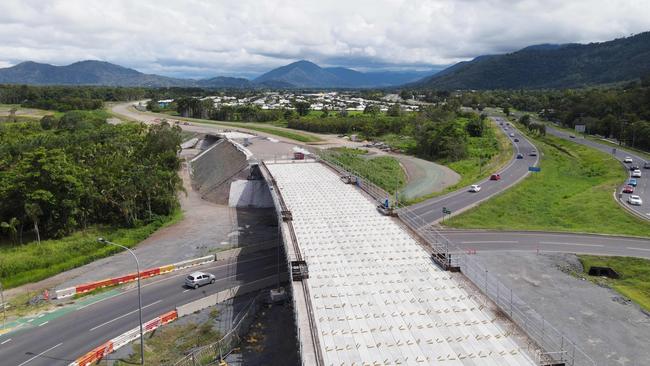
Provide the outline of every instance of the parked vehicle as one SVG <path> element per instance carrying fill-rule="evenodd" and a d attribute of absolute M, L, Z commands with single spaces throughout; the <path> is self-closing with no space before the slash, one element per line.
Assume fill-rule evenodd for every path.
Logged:
<path fill-rule="evenodd" d="M 630 179 L 628 183 L 628 185 L 635 187 L 636 187 L 638 182 L 637 183 L 637 179 Z"/>
<path fill-rule="evenodd" d="M 193 272 L 185 278 L 185 285 L 192 288 L 196 289 L 201 286 L 214 283 L 216 281 L 216 277 L 212 274 L 203 272 Z"/>
<path fill-rule="evenodd" d="M 493 174 L 490 176 L 490 180 L 497 181 L 501 179 L 500 174 L 496 173 L 498 174 Z"/>
<path fill-rule="evenodd" d="M 623 162 L 626 163 L 632 163 L 633 161 L 634 160 L 630 157 L 628 156 L 624 158 Z"/>
<path fill-rule="evenodd" d="M 642 175 L 641 170 L 637 169 L 638 170 L 634 170 L 631 174 L 631 177 L 634 178 L 641 178 Z"/>
<path fill-rule="evenodd" d="M 623 189 L 622 191 L 623 193 L 627 193 L 629 194 L 634 193 L 634 187 L 630 185 L 626 185 Z"/>
<path fill-rule="evenodd" d="M 639 206 L 642 205 L 642 200 L 640 196 L 636 195 L 630 195 L 628 198 L 628 203 L 631 205 L 635 205 Z"/>
<path fill-rule="evenodd" d="M 472 192 L 479 192 L 481 190 L 481 186 L 479 185 L 471 185 L 469 191 Z"/>

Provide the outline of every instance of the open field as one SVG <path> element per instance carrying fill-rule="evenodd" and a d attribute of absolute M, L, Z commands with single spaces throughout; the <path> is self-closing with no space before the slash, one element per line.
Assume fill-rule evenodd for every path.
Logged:
<path fill-rule="evenodd" d="M 6 289 L 41 280 L 73 268 L 81 266 L 100 258 L 106 257 L 121 251 L 118 247 L 97 243 L 97 237 L 104 237 L 111 241 L 130 247 L 135 245 L 146 238 L 160 228 L 173 224 L 182 218 L 182 214 L 180 210 L 167 217 L 161 217 L 151 223 L 137 228 L 119 229 L 95 226 L 60 239 L 42 241 L 40 245 L 35 242 L 19 245 L 6 244 L 0 247 L 0 279 Z"/>
<path fill-rule="evenodd" d="M 623 167 L 609 155 L 596 150 L 551 136 L 533 138 L 542 155 L 540 166 L 542 171 L 533 175 L 516 186 L 469 211 L 453 218 L 448 222 L 449 226 L 461 228 L 484 228 L 504 230 L 532 230 L 582 232 L 641 236 L 646 237 L 650 236 L 650 224 L 630 215 L 614 201 L 612 194 L 616 188 L 626 177 Z"/>
<path fill-rule="evenodd" d="M 393 193 L 403 187 L 406 183 L 406 175 L 397 159 L 389 156 L 382 156 L 370 158 L 365 158 L 361 156 L 367 153 L 365 150 L 361 150 L 345 148 L 337 148 L 329 151 L 324 157 L 341 165 L 347 169 L 355 172 L 377 185 L 388 192 Z"/>
<path fill-rule="evenodd" d="M 627 257 L 614 257 L 600 256 L 580 255 L 579 258 L 583 266 L 585 277 L 600 285 L 604 285 L 612 288 L 639 305 L 646 310 L 650 312 L 650 260 L 646 259 Z M 613 268 L 621 277 L 618 279 L 612 279 L 604 277 L 596 277 L 588 276 L 588 271 L 591 266 L 600 266 Z"/>

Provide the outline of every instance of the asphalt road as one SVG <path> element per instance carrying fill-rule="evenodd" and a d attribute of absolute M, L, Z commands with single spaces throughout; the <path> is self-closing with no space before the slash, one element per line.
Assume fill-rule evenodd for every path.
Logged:
<path fill-rule="evenodd" d="M 625 256 L 650 258 L 650 239 L 600 235 L 561 233 L 527 232 L 503 232 L 479 230 L 449 230 L 440 232 L 465 252 L 496 251 L 510 252 L 514 251 L 527 252 L 554 252 L 584 254 L 616 256 Z"/>
<path fill-rule="evenodd" d="M 18 366 L 39 366 L 66 365 L 85 353 L 118 335 L 138 326 L 137 287 L 125 292 L 103 300 L 55 319 L 44 325 L 10 333 L 0 337 L 0 364 Z M 217 262 L 181 271 L 144 281 L 142 289 L 143 321 L 147 321 L 173 309 L 177 306 L 182 305 L 233 286 L 276 274 L 278 262 L 277 250 L 268 250 L 243 259 L 224 262 Z M 183 283 L 185 275 L 196 270 L 206 271 L 214 274 L 217 278 L 217 283 L 204 286 L 196 290 L 184 288 Z M 284 271 L 285 266 L 280 264 Z"/>
<path fill-rule="evenodd" d="M 410 206 L 409 210 L 423 219 L 426 224 L 436 223 L 443 218 L 442 208 L 446 208 L 456 215 L 503 191 L 518 182 L 529 174 L 528 167 L 537 166 L 539 161 L 539 155 L 530 156 L 531 151 L 537 151 L 535 146 L 522 134 L 512 126 L 508 125 L 505 119 L 500 117 L 491 117 L 500 128 L 508 127 L 504 131 L 508 136 L 514 146 L 512 159 L 504 168 L 497 172 L 501 175 L 501 179 L 497 181 L 486 179 L 475 183 L 482 187 L 480 191 L 475 193 L 469 191 L 469 186 L 454 192 Z M 515 159 L 517 153 L 523 154 L 523 159 Z M 515 137 L 520 142 L 514 142 Z"/>
<path fill-rule="evenodd" d="M 632 165 L 639 166 L 642 172 L 642 177 L 637 179 L 637 186 L 634 190 L 633 194 L 638 195 L 642 198 L 643 202 L 642 206 L 636 206 L 630 205 L 627 201 L 628 194 L 623 194 L 623 204 L 636 213 L 640 217 L 650 220 L 650 169 L 643 169 L 643 165 L 647 161 L 639 155 L 629 152 L 616 149 L 616 153 L 612 154 L 613 150 L 611 146 L 578 136 L 574 133 L 570 133 L 547 126 L 547 133 L 554 136 L 561 138 L 602 151 L 611 155 L 623 164 L 628 175 L 628 179 L 625 183 L 631 178 L 631 172 L 628 168 Z M 622 163 L 626 156 L 633 158 L 633 163 Z M 570 136 L 576 136 L 572 139 Z"/>

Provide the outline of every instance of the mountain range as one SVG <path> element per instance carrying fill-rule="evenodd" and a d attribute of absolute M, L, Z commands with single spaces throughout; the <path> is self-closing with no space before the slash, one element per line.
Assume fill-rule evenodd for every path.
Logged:
<path fill-rule="evenodd" d="M 527 47 L 515 52 L 501 55 L 488 55 L 478 57 L 470 61 L 458 63 L 434 75 L 412 84 L 408 87 L 445 90 L 464 89 L 507 89 L 572 88 L 634 80 L 650 74 L 650 31 L 632 36 L 599 43 L 581 44 L 546 44 Z"/>
<path fill-rule="evenodd" d="M 253 80 L 242 78 L 218 76 L 213 78 L 196 80 L 167 77 L 153 74 L 145 74 L 132 69 L 102 61 L 86 60 L 63 66 L 58 66 L 28 61 L 6 68 L 0 69 L 0 84 L 65 85 L 87 85 L 160 87 L 241 88 L 358 88 L 394 86 L 416 81 L 435 72 L 435 70 L 410 72 L 402 72 L 386 71 L 365 73 L 341 67 L 323 68 L 309 61 L 299 61 L 270 71 Z"/>

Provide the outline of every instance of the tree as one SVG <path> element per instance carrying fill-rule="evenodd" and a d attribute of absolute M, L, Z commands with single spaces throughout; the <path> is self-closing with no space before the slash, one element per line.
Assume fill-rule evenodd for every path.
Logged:
<path fill-rule="evenodd" d="M 40 121 L 41 128 L 45 130 L 49 130 L 57 127 L 57 122 L 56 118 L 52 115 L 47 115 L 43 117 L 42 117 Z"/>
<path fill-rule="evenodd" d="M 20 223 L 20 222 L 16 217 L 12 217 L 11 219 L 6 222 L 4 221 L 0 223 L 0 228 L 4 231 L 8 233 L 13 243 L 16 244 L 17 240 L 18 229 L 17 228 Z"/>
<path fill-rule="evenodd" d="M 43 213 L 40 207 L 37 203 L 30 202 L 26 202 L 24 208 L 26 214 L 29 219 L 33 222 L 34 228 L 35 233 L 37 238 L 37 242 L 40 246 L 40 233 L 38 225 L 39 218 Z"/>
<path fill-rule="evenodd" d="M 399 117 L 400 116 L 402 112 L 401 107 L 399 103 L 395 103 L 388 108 L 387 113 L 388 116 L 397 117 Z"/>
<path fill-rule="evenodd" d="M 468 122 L 466 126 L 466 130 L 470 136 L 475 137 L 479 137 L 483 136 L 483 133 L 485 129 L 485 121 L 480 118 L 473 118 Z"/>
<path fill-rule="evenodd" d="M 510 116 L 510 108 L 508 106 L 504 106 L 502 110 L 503 110 L 503 112 L 506 116 Z"/>
<path fill-rule="evenodd" d="M 296 110 L 299 116 L 305 116 L 309 113 L 311 105 L 309 102 L 299 101 L 293 103 L 294 107 Z"/>
<path fill-rule="evenodd" d="M 531 118 L 529 114 L 525 114 L 519 118 L 519 123 L 520 123 L 525 126 L 528 127 L 531 121 Z"/>
<path fill-rule="evenodd" d="M 368 104 L 365 108 L 363 112 L 365 114 L 377 115 L 377 114 L 381 113 L 380 107 L 378 105 L 372 104 Z"/>

